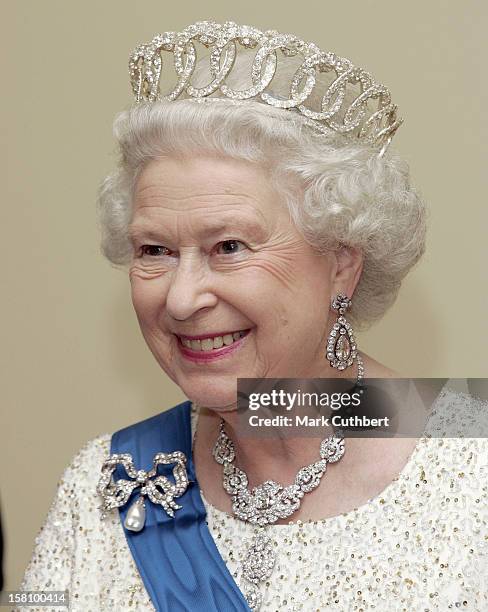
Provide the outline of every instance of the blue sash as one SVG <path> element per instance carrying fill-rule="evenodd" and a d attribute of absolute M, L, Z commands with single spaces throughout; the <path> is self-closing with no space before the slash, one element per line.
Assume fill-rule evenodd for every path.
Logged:
<path fill-rule="evenodd" d="M 158 452 L 182 451 L 187 456 L 187 470 L 190 483 L 184 495 L 174 500 L 183 507 L 175 512 L 174 518 L 169 517 L 162 507 L 146 500 L 146 516 L 145 527 L 139 532 L 128 531 L 123 525 L 128 509 L 135 498 L 139 496 L 138 488 L 127 504 L 118 510 L 129 547 L 152 603 L 158 612 L 249 612 L 250 608 L 230 573 L 217 548 L 206 523 L 206 512 L 196 477 L 192 454 L 191 415 L 191 401 L 186 401 L 169 410 L 114 433 L 111 440 L 111 453 L 131 453 L 136 469 L 151 470 L 154 455 Z M 123 467 L 118 466 L 113 475 L 114 480 L 127 477 Z M 169 468 L 168 474 L 172 474 L 172 466 L 164 466 Z"/>

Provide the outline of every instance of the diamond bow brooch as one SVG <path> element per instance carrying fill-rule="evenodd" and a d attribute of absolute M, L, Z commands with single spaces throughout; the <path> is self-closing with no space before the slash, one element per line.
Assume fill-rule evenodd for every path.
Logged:
<path fill-rule="evenodd" d="M 103 499 L 102 510 L 102 519 L 108 511 L 125 505 L 136 488 L 141 487 L 139 496 L 128 510 L 124 525 L 129 530 L 137 532 L 143 529 L 145 522 L 145 497 L 147 496 L 151 502 L 161 505 L 169 516 L 174 517 L 174 511 L 182 507 L 175 502 L 174 498 L 181 496 L 187 489 L 189 482 L 186 466 L 187 459 L 184 453 L 180 451 L 169 453 L 160 452 L 154 456 L 152 469 L 148 471 L 135 469 L 131 454 L 113 454 L 103 463 L 101 471 L 102 475 L 97 486 L 97 491 Z M 174 463 L 173 472 L 174 482 L 165 476 L 157 473 L 158 465 L 168 465 Z M 114 482 L 112 478 L 113 473 L 119 464 L 123 466 L 130 479 L 120 479 Z"/>

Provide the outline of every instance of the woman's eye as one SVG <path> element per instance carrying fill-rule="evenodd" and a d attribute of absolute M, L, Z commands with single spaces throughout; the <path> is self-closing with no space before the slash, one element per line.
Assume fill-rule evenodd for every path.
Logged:
<path fill-rule="evenodd" d="M 245 247 L 246 245 L 242 242 L 238 240 L 232 240 L 234 239 L 230 240 L 226 240 L 219 243 L 219 248 L 223 247 L 223 254 L 231 254 L 239 252 L 241 249 L 238 248 L 238 245 L 242 245 Z"/>
<path fill-rule="evenodd" d="M 165 247 L 157 245 L 143 245 L 141 248 L 141 255 L 147 255 L 151 257 L 155 257 L 166 254 L 171 251 Z"/>
<path fill-rule="evenodd" d="M 220 254 L 228 255 L 240 252 L 242 248 L 246 248 L 245 244 L 238 240 L 232 239 L 230 240 L 225 240 L 218 244 L 217 249 Z M 150 258 L 165 256 L 171 256 L 172 251 L 166 247 L 158 245 L 152 245 L 143 245 L 140 250 L 141 256 L 146 256 Z"/>

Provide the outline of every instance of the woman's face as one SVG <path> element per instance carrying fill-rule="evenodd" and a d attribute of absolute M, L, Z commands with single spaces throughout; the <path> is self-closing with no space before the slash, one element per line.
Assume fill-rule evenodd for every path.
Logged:
<path fill-rule="evenodd" d="M 343 264 L 337 255 L 320 255 L 305 242 L 290 219 L 286 205 L 272 187 L 264 169 L 248 162 L 214 157 L 194 157 L 185 160 L 166 159 L 156 160 L 147 165 L 137 181 L 130 235 L 135 250 L 130 272 L 133 304 L 146 342 L 162 368 L 190 399 L 203 406 L 223 409 L 236 403 L 236 378 L 286 377 L 290 378 L 330 376 L 332 370 L 325 358 L 326 339 L 334 316 L 329 307 L 332 294 L 351 291 L 354 266 Z M 186 338 L 193 336 L 218 337 L 204 340 Z M 242 338 L 237 332 L 246 330 Z"/>

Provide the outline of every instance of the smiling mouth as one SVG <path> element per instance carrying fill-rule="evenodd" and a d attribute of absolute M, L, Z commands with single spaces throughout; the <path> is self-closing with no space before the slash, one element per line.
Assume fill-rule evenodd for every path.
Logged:
<path fill-rule="evenodd" d="M 249 333 L 250 329 L 240 330 L 226 334 L 222 336 L 217 336 L 201 339 L 190 339 L 183 337 L 177 336 L 180 344 L 187 349 L 195 352 L 208 353 L 230 346 L 238 341 Z"/>

